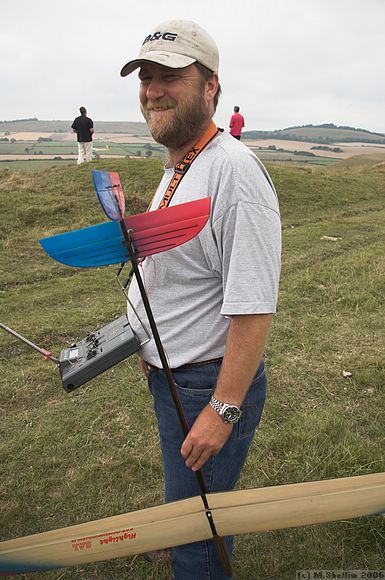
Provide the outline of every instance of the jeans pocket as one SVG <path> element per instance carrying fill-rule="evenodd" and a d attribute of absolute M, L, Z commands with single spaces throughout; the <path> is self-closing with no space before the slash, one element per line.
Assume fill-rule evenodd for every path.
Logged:
<path fill-rule="evenodd" d="M 254 432 L 260 421 L 263 410 L 264 402 L 261 405 L 256 402 L 252 402 L 250 403 L 244 403 L 242 406 L 242 414 L 240 419 L 238 423 L 238 431 L 237 435 L 238 439 L 242 439 L 251 436 Z"/>
<path fill-rule="evenodd" d="M 264 406 L 266 395 L 267 378 L 264 371 L 256 377 L 252 383 L 245 399 L 242 405 L 242 414 L 237 426 L 238 427 L 237 434 L 238 439 L 242 439 L 253 435 L 260 421 Z"/>
<path fill-rule="evenodd" d="M 191 427 L 204 407 L 208 404 L 215 388 L 211 384 L 206 387 L 194 388 L 190 388 L 190 386 L 182 386 L 178 383 L 176 383 L 177 389 L 181 404 L 183 408 L 188 425 Z"/>

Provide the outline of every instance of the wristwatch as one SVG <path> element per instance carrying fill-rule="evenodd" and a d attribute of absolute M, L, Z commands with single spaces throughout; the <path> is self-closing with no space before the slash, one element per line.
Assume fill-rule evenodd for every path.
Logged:
<path fill-rule="evenodd" d="M 242 414 L 242 410 L 237 406 L 232 404 L 228 404 L 221 401 L 212 396 L 209 404 L 221 417 L 225 423 L 229 423 L 233 424 L 238 422 Z"/>

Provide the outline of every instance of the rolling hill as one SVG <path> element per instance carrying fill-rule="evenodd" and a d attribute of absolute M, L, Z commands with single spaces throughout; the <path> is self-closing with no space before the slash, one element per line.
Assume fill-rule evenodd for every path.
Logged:
<path fill-rule="evenodd" d="M 72 120 L 41 120 L 35 118 L 31 119 L 24 119 L 8 121 L 0 121 L 0 133 L 28 132 L 45 133 L 65 133 L 72 132 L 71 128 Z M 142 122 L 108 121 L 97 121 L 97 129 L 98 133 L 128 133 L 137 136 L 149 136 L 149 132 L 146 123 Z"/>
<path fill-rule="evenodd" d="M 242 136 L 246 139 L 279 139 L 299 141 L 308 141 L 328 144 L 346 142 L 365 142 L 385 144 L 385 134 L 371 132 L 364 129 L 359 129 L 346 126 L 337 126 L 332 123 L 318 125 L 310 125 L 290 127 L 281 130 L 267 131 L 245 131 Z"/>

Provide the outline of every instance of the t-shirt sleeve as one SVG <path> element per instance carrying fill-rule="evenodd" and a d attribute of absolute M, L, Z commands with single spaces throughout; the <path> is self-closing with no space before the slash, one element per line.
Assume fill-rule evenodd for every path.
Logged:
<path fill-rule="evenodd" d="M 272 209 L 256 202 L 238 201 L 228 209 L 221 219 L 215 223 L 215 235 L 221 248 L 223 288 L 224 297 L 221 311 L 221 315 L 253 314 L 272 313 L 276 312 L 280 270 L 281 242 L 281 229 L 279 213 Z"/>

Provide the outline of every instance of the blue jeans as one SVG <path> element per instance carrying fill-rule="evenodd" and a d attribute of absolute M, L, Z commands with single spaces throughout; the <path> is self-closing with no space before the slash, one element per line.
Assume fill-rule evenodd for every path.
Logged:
<path fill-rule="evenodd" d="M 201 494 L 195 473 L 185 466 L 180 450 L 184 437 L 172 399 L 166 376 L 161 370 L 151 370 L 148 379 L 158 423 L 163 460 L 165 491 L 165 501 L 170 502 Z M 239 422 L 235 425 L 227 442 L 220 452 L 205 463 L 203 470 L 209 492 L 229 491 L 234 488 L 246 459 L 251 442 L 261 417 L 265 401 L 267 380 L 262 362 L 255 376 L 242 406 L 243 413 Z M 216 362 L 192 366 L 187 365 L 173 370 L 174 379 L 189 426 L 191 426 L 200 412 L 208 403 L 215 388 L 221 364 Z M 225 573 L 217 556 L 212 540 L 208 540 L 177 547 L 172 549 L 172 557 L 174 580 L 229 580 Z M 233 536 L 225 538 L 230 558 L 233 547 Z"/>

